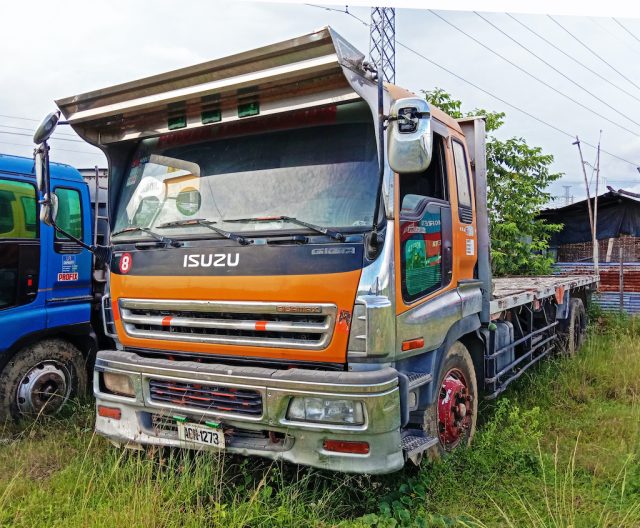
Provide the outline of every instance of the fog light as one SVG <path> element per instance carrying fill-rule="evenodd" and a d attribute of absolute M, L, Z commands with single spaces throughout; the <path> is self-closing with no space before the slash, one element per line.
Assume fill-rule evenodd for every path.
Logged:
<path fill-rule="evenodd" d="M 287 419 L 291 420 L 324 423 L 354 425 L 360 425 L 364 424 L 364 414 L 362 402 L 349 400 L 326 399 L 314 397 L 300 398 L 295 397 L 291 400 L 287 414 Z"/>
<path fill-rule="evenodd" d="M 102 373 L 104 386 L 108 392 L 119 395 L 128 396 L 135 396 L 135 390 L 133 384 L 132 378 L 128 375 L 109 372 Z"/>

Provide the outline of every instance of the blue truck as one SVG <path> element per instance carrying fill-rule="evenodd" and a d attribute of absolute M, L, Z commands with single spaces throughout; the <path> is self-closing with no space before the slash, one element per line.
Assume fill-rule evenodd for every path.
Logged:
<path fill-rule="evenodd" d="M 39 205 L 34 159 L 0 154 L 0 425 L 6 421 L 55 413 L 71 398 L 86 392 L 94 354 L 98 346 L 101 327 L 96 303 L 100 297 L 101 283 L 94 280 L 94 267 L 92 254 L 77 242 L 39 220 Z M 71 166 L 52 163 L 50 170 L 51 191 L 57 198 L 58 211 L 57 222 L 65 231 L 88 245 L 92 243 L 94 224 L 89 188 L 80 173 Z"/>

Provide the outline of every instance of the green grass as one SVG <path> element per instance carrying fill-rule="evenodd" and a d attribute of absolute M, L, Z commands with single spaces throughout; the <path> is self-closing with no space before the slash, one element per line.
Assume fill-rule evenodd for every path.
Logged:
<path fill-rule="evenodd" d="M 250 458 L 173 452 L 156 455 L 118 450 L 92 432 L 93 410 L 89 403 L 63 417 L 38 423 L 20 432 L 3 430 L 0 435 L 0 526 L 202 527 L 288 526 L 351 527 L 433 526 L 584 527 L 640 527 L 640 320 L 597 317 L 586 344 L 577 357 L 548 360 L 518 382 L 497 402 L 481 405 L 482 420 L 472 449 L 463 450 L 437 463 L 383 477 L 348 476 Z"/>

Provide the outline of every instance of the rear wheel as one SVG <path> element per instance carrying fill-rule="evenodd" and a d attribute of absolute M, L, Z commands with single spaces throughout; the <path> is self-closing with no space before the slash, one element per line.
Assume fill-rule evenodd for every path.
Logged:
<path fill-rule="evenodd" d="M 429 436 L 436 436 L 440 442 L 429 451 L 430 458 L 436 458 L 446 454 L 462 446 L 469 445 L 475 432 L 477 419 L 478 391 L 475 371 L 472 359 L 466 347 L 461 342 L 455 342 L 446 353 L 438 379 L 438 392 L 437 399 L 427 412 L 425 428 Z"/>
<path fill-rule="evenodd" d="M 7 420 L 32 419 L 42 415 L 54 415 L 72 398 L 87 391 L 87 375 L 82 353 L 74 346 L 64 340 L 56 339 L 48 339 L 26 347 L 15 354 L 0 373 L 0 423 Z"/>
<path fill-rule="evenodd" d="M 561 335 L 562 340 L 561 344 L 564 354 L 571 356 L 575 355 L 584 342 L 586 337 L 587 323 L 587 316 L 583 301 L 579 298 L 573 298 L 570 300 L 569 313 L 569 317 L 565 325 L 565 328 Z"/>

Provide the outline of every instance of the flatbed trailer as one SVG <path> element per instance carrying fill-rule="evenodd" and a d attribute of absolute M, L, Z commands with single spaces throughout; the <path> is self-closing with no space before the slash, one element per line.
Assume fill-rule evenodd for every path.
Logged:
<path fill-rule="evenodd" d="M 485 357 L 485 398 L 492 399 L 496 397 L 513 381 L 517 379 L 530 367 L 549 354 L 559 345 L 572 353 L 580 346 L 583 332 L 568 328 L 570 321 L 564 325 L 561 321 L 569 318 L 572 296 L 580 300 L 583 308 L 587 306 L 591 291 L 598 285 L 598 277 L 594 275 L 577 275 L 575 276 L 524 276 L 506 277 L 493 279 L 493 290 L 490 305 L 491 321 L 508 320 L 513 327 L 513 334 L 502 340 L 508 342 L 498 343 L 493 331 Z M 556 328 L 558 324 L 565 333 L 577 333 L 572 339 L 576 342 L 557 343 L 563 336 Z M 575 315 L 579 320 L 573 324 L 586 325 L 586 313 Z M 555 312 L 554 317 L 550 312 L 550 307 Z"/>

